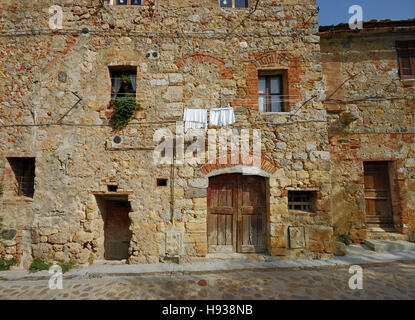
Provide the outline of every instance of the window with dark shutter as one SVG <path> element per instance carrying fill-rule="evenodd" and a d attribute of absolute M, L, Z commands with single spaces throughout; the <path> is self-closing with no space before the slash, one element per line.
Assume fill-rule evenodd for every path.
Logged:
<path fill-rule="evenodd" d="M 415 41 L 397 41 L 396 46 L 398 55 L 399 71 L 401 79 L 415 79 Z"/>

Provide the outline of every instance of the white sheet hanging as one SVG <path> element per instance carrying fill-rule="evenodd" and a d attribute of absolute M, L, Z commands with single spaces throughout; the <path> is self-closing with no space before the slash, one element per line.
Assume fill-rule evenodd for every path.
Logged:
<path fill-rule="evenodd" d="M 184 125 L 184 132 L 186 133 L 190 128 L 195 129 L 203 128 L 206 129 L 207 125 L 207 110 L 205 109 L 186 109 L 185 108 L 183 117 Z"/>
<path fill-rule="evenodd" d="M 234 111 L 232 107 L 226 107 L 224 108 L 216 108 L 210 109 L 210 119 L 209 123 L 212 125 L 219 126 L 226 126 L 231 124 L 235 122 L 235 118 Z"/>

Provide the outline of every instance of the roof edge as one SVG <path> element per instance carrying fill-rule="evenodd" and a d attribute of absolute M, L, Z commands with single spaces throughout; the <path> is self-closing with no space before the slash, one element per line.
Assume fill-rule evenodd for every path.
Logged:
<path fill-rule="evenodd" d="M 360 32 L 365 32 L 365 29 L 368 29 L 372 31 L 375 29 L 391 28 L 398 27 L 415 27 L 415 17 L 414 19 L 400 20 L 377 20 L 363 21 L 363 30 L 354 30 L 350 29 L 348 23 L 341 23 L 337 25 L 323 26 L 319 26 L 319 33 L 345 32 L 357 33 Z"/>

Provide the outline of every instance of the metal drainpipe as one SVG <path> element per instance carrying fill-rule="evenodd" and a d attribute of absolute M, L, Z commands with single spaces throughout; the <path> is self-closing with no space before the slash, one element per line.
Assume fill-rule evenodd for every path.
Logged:
<path fill-rule="evenodd" d="M 176 139 L 173 139 L 173 151 L 171 168 L 170 183 L 170 194 L 171 192 L 170 201 L 171 219 L 171 223 L 174 225 L 174 181 L 174 175 L 175 163 L 176 143 Z"/>

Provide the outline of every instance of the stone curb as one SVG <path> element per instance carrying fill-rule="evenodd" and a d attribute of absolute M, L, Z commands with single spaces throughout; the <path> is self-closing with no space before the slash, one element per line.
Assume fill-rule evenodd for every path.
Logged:
<path fill-rule="evenodd" d="M 264 272 L 280 271 L 285 272 L 291 271 L 334 270 L 347 268 L 351 265 L 355 264 L 366 267 L 374 267 L 394 265 L 404 263 L 415 263 L 415 258 L 407 259 L 375 262 L 373 261 L 363 262 L 327 261 L 321 262 L 321 265 L 299 265 L 299 262 L 291 262 L 298 265 L 286 266 L 273 266 L 272 263 L 267 263 L 271 265 L 259 267 L 257 266 L 236 268 L 234 267 L 218 269 L 194 270 L 176 270 L 172 271 L 164 270 L 157 271 L 119 272 L 102 272 L 86 271 L 83 269 L 75 269 L 69 272 L 66 276 L 64 274 L 64 279 L 68 280 L 87 279 L 97 279 L 109 277 L 141 277 L 145 276 L 186 275 L 219 274 L 248 271 L 255 272 L 261 271 Z M 40 272 L 46 274 L 30 276 L 24 275 L 21 277 L 11 277 L 9 278 L 0 276 L 0 281 L 42 281 L 50 279 L 50 275 L 45 271 Z M 310 261 L 310 263 L 314 263 L 319 260 L 314 261 Z M 289 263 L 288 261 L 284 261 L 284 263 Z M 180 265 L 175 266 L 180 267 Z"/>

